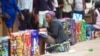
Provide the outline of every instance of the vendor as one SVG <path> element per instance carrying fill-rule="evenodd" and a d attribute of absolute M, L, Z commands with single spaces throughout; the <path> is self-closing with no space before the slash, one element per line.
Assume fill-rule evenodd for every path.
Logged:
<path fill-rule="evenodd" d="M 51 44 L 61 43 L 67 40 L 68 40 L 68 38 L 64 31 L 62 24 L 55 18 L 55 13 L 52 11 L 50 11 L 46 13 L 46 19 L 48 23 L 47 33 L 49 34 L 45 34 L 41 33 L 41 30 L 40 33 L 40 37 L 42 37 L 45 41 L 46 43 Z"/>

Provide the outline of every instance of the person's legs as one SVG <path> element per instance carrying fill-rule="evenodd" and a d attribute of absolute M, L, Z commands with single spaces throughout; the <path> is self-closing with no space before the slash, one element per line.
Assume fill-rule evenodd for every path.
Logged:
<path fill-rule="evenodd" d="M 27 10 L 25 11 L 25 15 L 26 19 L 25 17 L 26 21 L 25 19 L 26 26 L 26 29 L 32 29 L 32 23 L 31 25 L 32 20 L 31 22 L 32 18 L 32 14 L 30 14 L 29 10 Z"/>
<path fill-rule="evenodd" d="M 55 44 L 55 39 L 53 37 L 49 36 L 47 37 L 49 38 L 45 38 L 44 41 L 49 44 Z"/>
<path fill-rule="evenodd" d="M 10 13 L 12 14 L 8 13 L 10 17 L 9 19 L 4 19 L 6 25 L 8 30 L 9 36 L 13 31 L 13 27 L 16 17 L 16 13 Z"/>
<path fill-rule="evenodd" d="M 46 34 L 40 34 L 40 37 L 48 44 L 55 44 L 55 39 L 52 37 Z"/>
<path fill-rule="evenodd" d="M 56 15 L 57 19 L 61 19 L 62 17 L 62 9 L 61 8 L 57 8 L 56 11 Z"/>
<path fill-rule="evenodd" d="M 27 28 L 26 25 L 26 14 L 25 10 L 23 10 L 21 11 L 24 16 L 25 19 L 23 21 L 20 16 L 19 18 L 20 26 L 19 25 L 19 30 L 25 30 Z"/>
<path fill-rule="evenodd" d="M 87 31 L 86 36 L 90 38 L 91 36 L 92 38 L 92 33 L 94 29 L 95 31 L 95 27 L 92 25 L 89 24 L 87 25 L 86 26 Z"/>
<path fill-rule="evenodd" d="M 13 28 L 8 28 L 9 35 L 13 32 Z"/>

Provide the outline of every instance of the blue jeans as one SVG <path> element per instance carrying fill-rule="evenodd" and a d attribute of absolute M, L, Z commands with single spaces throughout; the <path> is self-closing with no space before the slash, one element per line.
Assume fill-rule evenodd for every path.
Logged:
<path fill-rule="evenodd" d="M 86 35 L 89 36 L 91 36 L 92 32 L 92 31 L 96 29 L 93 25 L 87 24 L 86 27 L 87 31 Z"/>

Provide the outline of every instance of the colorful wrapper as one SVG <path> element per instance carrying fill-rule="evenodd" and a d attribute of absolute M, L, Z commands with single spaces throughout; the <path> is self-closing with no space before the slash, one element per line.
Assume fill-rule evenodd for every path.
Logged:
<path fill-rule="evenodd" d="M 84 20 L 82 20 L 82 26 L 81 30 L 82 34 L 82 41 L 85 41 L 86 39 L 86 21 Z"/>
<path fill-rule="evenodd" d="M 8 36 L 6 37 L 0 37 L 0 56 L 10 56 L 9 53 L 9 37 Z"/>
<path fill-rule="evenodd" d="M 40 56 L 39 45 L 39 38 L 38 31 L 37 30 L 33 30 L 31 31 L 32 35 L 32 55 L 30 56 Z"/>

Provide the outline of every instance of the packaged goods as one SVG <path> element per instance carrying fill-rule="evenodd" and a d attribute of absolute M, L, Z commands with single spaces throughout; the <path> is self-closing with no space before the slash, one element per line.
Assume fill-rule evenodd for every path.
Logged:
<path fill-rule="evenodd" d="M 24 50 L 26 56 L 30 56 L 31 54 L 31 32 L 28 32 L 28 31 L 24 33 L 22 38 L 23 38 Z"/>
<path fill-rule="evenodd" d="M 82 26 L 81 30 L 82 34 L 82 41 L 85 41 L 86 39 L 86 21 L 84 20 L 82 20 Z"/>
<path fill-rule="evenodd" d="M 76 22 L 76 37 L 78 42 L 82 41 L 81 40 L 82 34 L 81 30 L 82 24 L 81 22 Z"/>
<path fill-rule="evenodd" d="M 15 32 L 17 33 L 12 33 L 10 37 L 10 42 L 11 44 L 10 49 L 11 51 L 10 52 L 11 56 L 40 56 L 39 46 L 39 42 L 38 31 L 36 30 L 24 30 L 26 31 Z"/>
<path fill-rule="evenodd" d="M 31 41 L 32 45 L 32 56 L 40 56 L 39 43 L 39 38 L 38 31 L 37 30 L 33 30 L 31 31 L 32 39 L 32 43 Z"/>
<path fill-rule="evenodd" d="M 12 36 L 10 36 L 10 44 L 11 42 L 10 47 L 10 55 L 13 56 L 23 56 L 23 51 L 24 47 L 23 49 L 24 46 L 22 38 L 23 34 L 22 36 L 22 32 L 18 32 L 16 33 L 12 33 Z"/>
<path fill-rule="evenodd" d="M 71 33 L 71 44 L 73 45 L 77 42 L 76 33 L 76 27 L 75 20 L 71 19 L 71 27 L 70 25 Z"/>
<path fill-rule="evenodd" d="M 0 56 L 9 56 L 9 37 L 8 36 L 6 37 L 0 37 Z"/>

